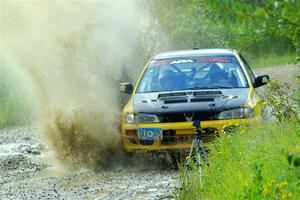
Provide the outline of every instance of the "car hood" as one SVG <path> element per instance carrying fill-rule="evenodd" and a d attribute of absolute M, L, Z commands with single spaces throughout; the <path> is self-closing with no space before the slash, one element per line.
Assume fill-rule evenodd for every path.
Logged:
<path fill-rule="evenodd" d="M 249 88 L 237 88 L 233 89 L 222 89 L 200 90 L 195 90 L 164 92 L 142 93 L 137 93 L 134 95 L 132 104 L 133 106 L 133 111 L 136 113 L 151 113 L 156 114 L 165 113 L 188 112 L 200 112 L 213 111 L 217 112 L 231 109 L 243 107 L 247 100 L 250 90 Z"/>

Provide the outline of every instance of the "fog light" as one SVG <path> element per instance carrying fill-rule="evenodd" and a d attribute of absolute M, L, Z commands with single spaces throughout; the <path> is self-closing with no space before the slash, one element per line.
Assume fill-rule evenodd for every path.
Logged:
<path fill-rule="evenodd" d="M 136 130 L 126 130 L 126 135 L 128 136 L 132 136 L 130 137 L 136 136 Z"/>

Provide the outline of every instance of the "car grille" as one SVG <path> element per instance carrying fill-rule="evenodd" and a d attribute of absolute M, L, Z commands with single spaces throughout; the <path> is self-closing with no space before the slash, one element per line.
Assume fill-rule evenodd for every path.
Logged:
<path fill-rule="evenodd" d="M 161 117 L 161 122 L 185 122 L 197 120 L 202 120 L 200 121 L 207 120 L 214 120 L 218 119 L 220 112 L 191 112 L 187 113 L 168 113 L 159 115 L 160 119 Z"/>

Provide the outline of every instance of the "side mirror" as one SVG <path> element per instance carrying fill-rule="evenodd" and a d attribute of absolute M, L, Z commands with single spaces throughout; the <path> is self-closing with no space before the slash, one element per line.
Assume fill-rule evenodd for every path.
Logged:
<path fill-rule="evenodd" d="M 260 76 L 256 76 L 255 79 L 255 88 L 262 86 L 268 83 L 269 79 L 270 79 L 269 76 L 270 75 L 258 75 Z"/>
<path fill-rule="evenodd" d="M 133 85 L 131 83 L 125 82 L 127 83 L 120 83 L 120 91 L 123 93 L 132 94 L 133 90 Z"/>

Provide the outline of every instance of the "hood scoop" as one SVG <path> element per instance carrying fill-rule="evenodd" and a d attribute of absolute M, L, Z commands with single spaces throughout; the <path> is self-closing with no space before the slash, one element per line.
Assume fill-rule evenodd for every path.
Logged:
<path fill-rule="evenodd" d="M 176 92 L 174 93 L 162 93 L 158 94 L 158 99 L 162 101 L 163 101 L 164 104 L 170 104 L 183 103 L 187 103 L 188 101 L 188 94 L 185 92 Z"/>
<path fill-rule="evenodd" d="M 196 91 L 192 92 L 184 92 L 166 93 L 162 93 L 158 94 L 158 99 L 162 101 L 165 104 L 170 104 L 185 103 L 192 102 L 190 103 L 197 102 L 214 102 L 216 97 L 217 98 L 223 96 L 222 92 L 220 91 Z"/>
<path fill-rule="evenodd" d="M 203 96 L 218 97 L 223 96 L 223 93 L 220 91 L 197 91 L 192 94 L 195 96 Z"/>
<path fill-rule="evenodd" d="M 132 105 L 135 112 L 150 113 L 154 114 L 173 113 L 178 113 L 211 112 L 215 113 L 230 109 L 241 107 L 244 105 L 248 97 L 250 89 L 248 88 L 237 88 L 233 89 L 217 89 L 197 90 L 175 91 L 174 92 L 168 91 L 164 92 L 142 93 L 136 93 L 133 99 Z"/>

